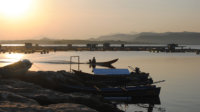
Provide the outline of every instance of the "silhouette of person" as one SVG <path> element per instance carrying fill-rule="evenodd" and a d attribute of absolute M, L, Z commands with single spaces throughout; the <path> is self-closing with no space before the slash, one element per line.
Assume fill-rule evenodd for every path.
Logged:
<path fill-rule="evenodd" d="M 93 57 L 92 62 L 94 65 L 96 62 L 96 61 L 95 57 Z"/>
<path fill-rule="evenodd" d="M 135 70 L 136 74 L 139 74 L 140 72 L 140 68 L 136 67 Z"/>
<path fill-rule="evenodd" d="M 92 62 L 90 58 L 89 61 L 90 65 Z"/>

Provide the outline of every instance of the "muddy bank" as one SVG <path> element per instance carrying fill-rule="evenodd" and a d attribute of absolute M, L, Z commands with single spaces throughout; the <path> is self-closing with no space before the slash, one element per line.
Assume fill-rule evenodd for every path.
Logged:
<path fill-rule="evenodd" d="M 72 94 L 68 94 L 43 88 L 38 85 L 14 79 L 1 79 L 0 82 L 0 102 L 1 106 L 0 107 L 0 111 L 8 111 L 6 112 L 13 111 L 34 111 L 51 112 L 64 111 L 69 112 L 67 111 L 82 112 L 97 112 L 95 111 L 104 112 L 122 112 L 109 102 L 104 101 L 100 96 L 87 95 L 83 94 L 76 93 Z"/>

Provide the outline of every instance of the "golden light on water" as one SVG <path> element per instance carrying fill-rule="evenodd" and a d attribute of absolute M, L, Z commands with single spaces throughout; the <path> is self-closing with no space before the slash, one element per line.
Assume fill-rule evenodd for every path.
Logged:
<path fill-rule="evenodd" d="M 0 14 L 1 14 L 9 18 L 15 18 L 23 16 L 27 13 L 28 13 L 28 11 L 32 4 L 33 0 L 0 0 Z"/>
<path fill-rule="evenodd" d="M 25 56 L 22 54 L 21 54 L 15 53 L 17 54 L 5 54 L 5 58 L 9 59 L 6 61 L 10 61 L 8 62 L 12 63 L 16 62 L 20 60 Z"/>

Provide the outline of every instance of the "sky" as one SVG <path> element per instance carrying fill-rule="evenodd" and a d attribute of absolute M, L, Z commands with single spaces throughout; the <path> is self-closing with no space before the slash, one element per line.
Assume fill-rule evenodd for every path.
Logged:
<path fill-rule="evenodd" d="M 39 39 L 45 37 L 56 39 L 82 39 L 95 38 L 104 35 L 115 34 L 119 33 L 154 32 L 180 32 L 184 31 L 199 32 L 200 30 L 200 13 L 199 15 L 200 7 L 200 0 L 28 0 L 31 2 L 26 4 L 24 0 L 0 0 L 0 34 L 0 40 L 10 40 L 33 39 Z M 4 1 L 10 1 L 5 4 Z M 18 2 L 12 2 L 14 1 L 20 1 Z M 1 8 L 4 5 L 4 9 Z"/>

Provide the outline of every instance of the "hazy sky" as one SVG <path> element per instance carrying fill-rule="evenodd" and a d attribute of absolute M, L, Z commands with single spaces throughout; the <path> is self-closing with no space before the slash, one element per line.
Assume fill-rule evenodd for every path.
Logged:
<path fill-rule="evenodd" d="M 32 0 L 31 4 L 28 9 L 23 9 L 27 11 L 22 14 L 17 16 L 15 15 L 8 17 L 5 13 L 0 13 L 0 40 L 17 39 L 36 39 L 46 37 L 57 39 L 83 39 L 101 36 L 102 35 L 121 33 L 146 32 L 166 32 L 170 31 L 174 32 L 185 31 L 189 31 L 200 32 L 200 0 Z M 16 3 L 12 5 L 12 0 L 10 0 L 13 8 Z M 15 10 L 11 8 L 11 12 Z M 7 1 L 5 0 L 0 0 L 1 1 Z"/>

